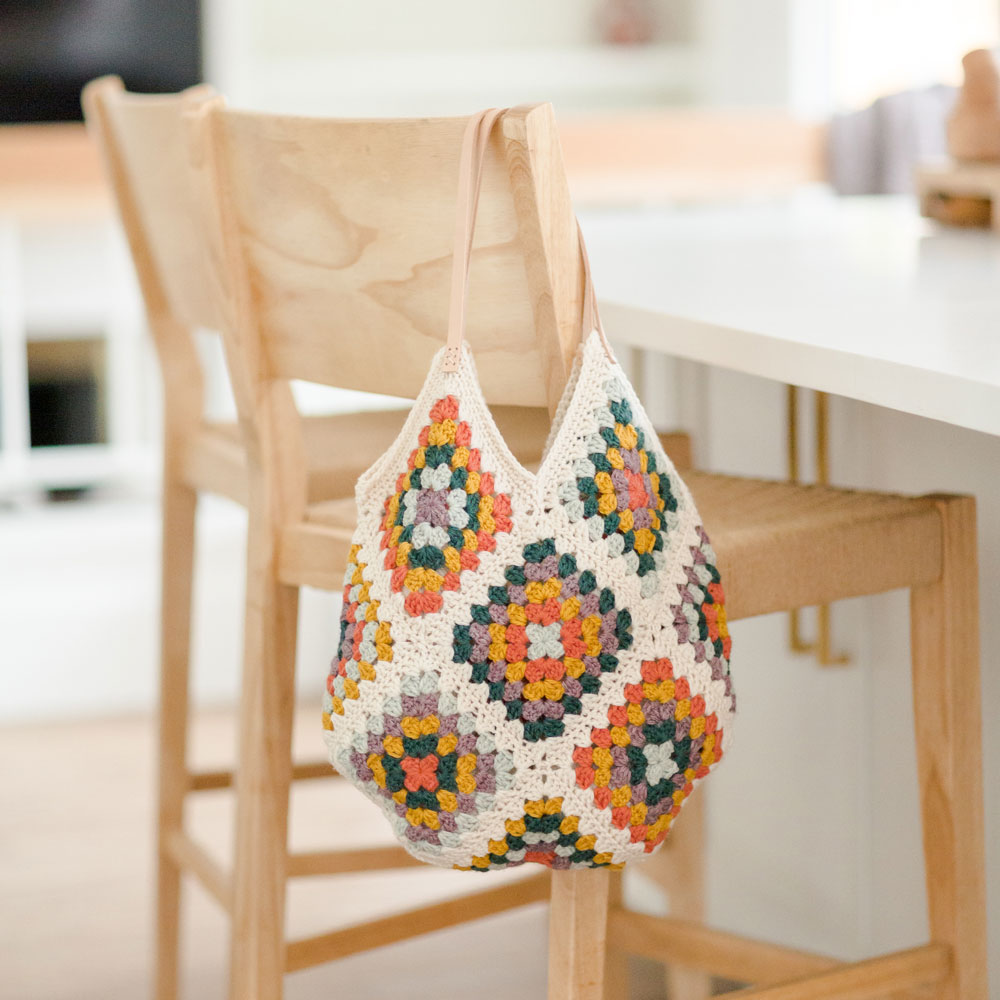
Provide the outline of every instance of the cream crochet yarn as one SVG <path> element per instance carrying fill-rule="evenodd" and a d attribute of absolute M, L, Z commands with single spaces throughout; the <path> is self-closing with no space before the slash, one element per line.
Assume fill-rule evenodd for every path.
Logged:
<path fill-rule="evenodd" d="M 345 582 L 340 645 L 332 664 L 323 713 L 332 765 L 382 808 L 410 854 L 435 865 L 480 870 L 537 862 L 556 868 L 615 866 L 653 851 L 663 840 L 687 795 L 721 758 L 735 708 L 728 663 L 730 644 L 716 560 L 689 493 L 662 448 L 621 367 L 613 360 L 598 325 L 582 343 L 537 474 L 521 466 L 503 440 L 482 395 L 471 350 L 453 343 L 440 351 L 399 437 L 356 484 L 358 520 Z"/>

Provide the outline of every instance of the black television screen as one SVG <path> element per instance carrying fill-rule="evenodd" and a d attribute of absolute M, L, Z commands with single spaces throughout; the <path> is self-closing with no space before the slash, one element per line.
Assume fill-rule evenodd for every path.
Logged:
<path fill-rule="evenodd" d="M 148 93 L 178 91 L 201 80 L 200 0 L 0 0 L 0 122 L 41 122 L 81 120 L 79 93 L 86 81 L 109 72 L 121 76 L 129 90 Z"/>

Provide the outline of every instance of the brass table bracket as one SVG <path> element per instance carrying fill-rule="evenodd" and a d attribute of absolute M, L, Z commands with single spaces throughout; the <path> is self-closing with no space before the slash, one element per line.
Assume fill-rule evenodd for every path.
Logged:
<path fill-rule="evenodd" d="M 815 654 L 817 661 L 824 666 L 843 665 L 849 663 L 849 656 L 844 653 L 834 653 L 832 649 L 830 605 L 822 605 L 817 607 L 817 633 L 815 641 L 809 642 L 802 636 L 800 609 L 789 611 L 789 646 L 792 651 Z M 814 431 L 815 437 L 815 483 L 823 485 L 829 484 L 829 417 L 828 394 L 816 391 L 815 396 Z M 789 482 L 801 483 L 800 473 L 799 420 L 799 387 L 792 385 L 787 385 L 787 449 Z"/>

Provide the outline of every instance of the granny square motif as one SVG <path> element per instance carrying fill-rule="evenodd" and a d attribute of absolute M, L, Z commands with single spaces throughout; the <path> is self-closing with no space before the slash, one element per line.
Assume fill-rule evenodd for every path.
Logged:
<path fill-rule="evenodd" d="M 724 756 L 735 710 L 723 589 L 709 540 L 684 482 L 665 453 L 626 377 L 596 329 L 584 341 L 552 427 L 544 459 L 535 474 L 519 464 L 507 447 L 482 396 L 471 351 L 463 344 L 456 371 L 441 349 L 397 442 L 358 480 L 358 519 L 345 581 L 340 643 L 330 668 L 323 719 L 332 764 L 383 809 L 398 839 L 416 857 L 432 864 L 481 871 L 533 862 L 554 868 L 615 867 L 649 854 L 663 841 L 688 794 Z"/>

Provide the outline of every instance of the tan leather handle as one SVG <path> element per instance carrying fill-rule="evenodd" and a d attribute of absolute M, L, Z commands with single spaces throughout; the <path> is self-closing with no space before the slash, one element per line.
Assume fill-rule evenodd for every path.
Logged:
<path fill-rule="evenodd" d="M 447 341 L 442 370 L 446 372 L 457 371 L 461 358 L 461 346 L 464 336 L 471 252 L 486 153 L 493 127 L 505 109 L 493 109 L 480 112 L 470 118 L 464 133 L 459 168 L 459 177 Z M 599 316 L 588 257 L 582 233 L 577 222 L 580 249 L 584 271 L 583 335 L 587 336 L 593 329 L 597 330 L 609 358 L 613 359 Z"/>
<path fill-rule="evenodd" d="M 465 130 L 460 161 L 447 344 L 443 367 L 443 371 L 456 371 L 461 357 L 461 345 L 464 335 L 466 308 L 471 251 L 486 151 L 493 126 L 501 113 L 501 109 L 489 109 L 471 117 Z"/>
<path fill-rule="evenodd" d="M 615 361 L 600 318 L 587 249 L 581 228 L 577 219 L 577 232 L 584 273 L 584 295 L 582 336 L 586 337 L 596 328 L 609 361 Z"/>

